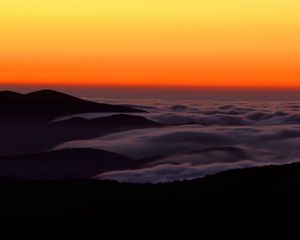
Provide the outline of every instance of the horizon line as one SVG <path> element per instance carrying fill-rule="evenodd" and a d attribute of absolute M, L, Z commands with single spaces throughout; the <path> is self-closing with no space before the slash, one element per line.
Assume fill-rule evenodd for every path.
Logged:
<path fill-rule="evenodd" d="M 300 86 L 241 86 L 236 86 L 220 85 L 216 86 L 200 85 L 132 85 L 120 84 L 116 85 L 102 84 L 72 84 L 58 83 L 60 84 L 52 83 L 19 83 L 0 83 L 0 88 L 12 87 L 16 87 L 18 88 L 23 87 L 28 88 L 26 87 L 31 87 L 44 89 L 51 88 L 59 88 L 63 87 L 72 88 L 80 88 L 84 89 L 93 88 L 100 88 L 98 89 L 105 88 L 118 89 L 122 88 L 131 89 L 151 89 L 178 90 L 182 89 L 187 90 L 271 90 L 300 91 Z"/>

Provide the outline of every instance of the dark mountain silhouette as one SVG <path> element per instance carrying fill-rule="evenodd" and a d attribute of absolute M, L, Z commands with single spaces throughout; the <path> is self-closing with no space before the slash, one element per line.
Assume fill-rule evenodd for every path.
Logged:
<path fill-rule="evenodd" d="M 37 223 L 41 221 L 53 224 L 59 222 L 65 227 L 71 226 L 75 223 L 85 223 L 92 224 L 97 223 L 102 219 L 108 220 L 112 215 L 112 224 L 123 216 L 122 224 L 129 216 L 140 221 L 150 219 L 153 226 L 153 219 L 162 223 L 164 227 L 169 223 L 192 223 L 198 225 L 199 221 L 195 216 L 207 221 L 211 220 L 214 226 L 217 217 L 223 216 L 223 220 L 232 221 L 231 217 L 236 216 L 239 221 L 253 214 L 260 217 L 264 214 L 274 213 L 277 217 L 281 211 L 294 212 L 300 210 L 300 163 L 282 166 L 273 166 L 249 169 L 233 170 L 191 181 L 176 182 L 163 184 L 130 184 L 105 181 L 72 181 L 48 182 L 5 180 L 0 181 L 0 207 L 1 215 L 5 220 L 5 224 L 11 223 L 14 227 L 18 223 Z M 276 218 L 280 223 L 282 219 Z"/>
<path fill-rule="evenodd" d="M 2 105 L 6 105 L 21 104 L 21 101 L 24 95 L 22 94 L 11 91 L 1 91 L 0 94 L 0 104 Z"/>
<path fill-rule="evenodd" d="M 19 121 L 18 118 L 10 121 L 5 124 L 0 125 L 0 155 L 22 154 L 26 153 L 47 151 L 64 142 L 75 140 L 81 140 L 99 137 L 106 134 L 135 129 L 157 127 L 163 126 L 161 124 L 150 121 L 143 117 L 123 114 L 119 114 L 111 116 L 88 120 L 83 118 L 73 118 L 55 122 L 46 123 L 42 121 L 40 122 L 28 120 Z"/>
<path fill-rule="evenodd" d="M 102 104 L 85 100 L 69 95 L 59 92 L 51 90 L 42 90 L 26 94 L 22 94 L 9 91 L 0 92 L 0 113 L 9 116 L 21 116 L 26 117 L 35 116 L 46 116 L 49 118 L 53 118 L 62 115 L 81 113 L 94 112 L 145 112 L 142 110 L 119 105 Z"/>
<path fill-rule="evenodd" d="M 41 152 L 49 150 L 57 145 L 67 141 L 93 138 L 115 132 L 141 128 L 161 126 L 159 124 L 152 122 L 142 117 L 119 114 L 115 116 L 106 117 L 89 120 L 81 118 L 74 118 L 56 122 L 53 120 L 60 116 L 75 114 L 94 112 L 129 113 L 139 113 L 144 111 L 126 106 L 105 104 L 88 101 L 63 93 L 51 90 L 42 90 L 26 94 L 22 94 L 10 91 L 4 91 L 0 92 L 0 155 L 21 154 L 35 152 Z"/>
<path fill-rule="evenodd" d="M 106 151 L 90 149 L 64 149 L 66 150 L 61 150 L 35 154 L 8 156 L 4 156 L 0 157 L 0 178 L 10 178 L 26 180 L 61 180 L 84 179 L 88 179 L 100 172 L 109 171 L 119 169 L 129 168 L 136 160 L 130 158 L 123 155 L 118 154 Z"/>
<path fill-rule="evenodd" d="M 77 117 L 64 120 L 60 121 L 56 121 L 49 124 L 55 127 L 63 127 L 63 128 L 71 126 L 78 127 L 83 127 L 81 126 L 90 127 L 100 127 L 98 126 L 105 127 L 113 128 L 115 127 L 119 128 L 120 124 L 126 126 L 130 128 L 130 126 L 139 127 L 155 127 L 162 126 L 162 124 L 151 121 L 143 117 L 139 116 L 130 115 L 124 114 L 117 114 L 112 116 L 90 119 L 86 119 L 81 117 Z"/>

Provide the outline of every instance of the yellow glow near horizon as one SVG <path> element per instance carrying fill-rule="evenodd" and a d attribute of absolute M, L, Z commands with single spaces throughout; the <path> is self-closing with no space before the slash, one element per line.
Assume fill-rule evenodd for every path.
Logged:
<path fill-rule="evenodd" d="M 216 86 L 257 86 L 300 87 L 300 0 L 212 0 L 208 1 L 190 0 L 51 0 L 1 0 L 0 5 L 0 83 L 32 83 L 122 85 L 171 85 Z"/>

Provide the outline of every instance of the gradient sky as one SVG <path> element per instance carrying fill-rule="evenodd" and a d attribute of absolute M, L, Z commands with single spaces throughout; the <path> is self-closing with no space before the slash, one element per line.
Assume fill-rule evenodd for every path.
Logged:
<path fill-rule="evenodd" d="M 108 85 L 118 86 L 123 85 L 210 86 L 300 87 L 300 0 L 294 0 L 164 0 L 1 0 L 0 5 L 0 84 L 41 84 Z"/>

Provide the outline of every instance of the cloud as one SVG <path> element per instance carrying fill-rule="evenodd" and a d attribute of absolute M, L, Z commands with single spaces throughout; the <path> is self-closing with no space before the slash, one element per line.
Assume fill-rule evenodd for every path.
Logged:
<path fill-rule="evenodd" d="M 221 146 L 234 144 L 235 142 L 228 134 L 214 131 L 208 131 L 205 128 L 191 125 L 192 126 L 181 126 L 150 129 L 145 129 L 129 131 L 115 134 L 111 134 L 100 138 L 89 140 L 67 142 L 57 147 L 60 149 L 63 148 L 72 148 L 85 147 L 102 149 L 110 151 L 114 151 L 136 158 L 153 157 L 159 155 L 166 155 L 195 150 L 212 146 Z"/>
<path fill-rule="evenodd" d="M 186 125 L 184 126 L 177 126 L 160 128 L 136 130 L 107 135 L 99 138 L 87 140 L 74 141 L 65 143 L 57 147 L 58 149 L 67 148 L 77 148 L 81 147 L 101 149 L 114 152 L 120 153 L 131 157 L 140 159 L 152 157 L 163 156 L 169 159 L 173 158 L 175 159 L 184 154 L 194 151 L 217 147 L 235 147 L 243 149 L 255 161 L 273 161 L 280 157 L 282 161 L 289 160 L 291 156 L 294 157 L 299 151 L 297 150 L 300 146 L 300 141 L 294 144 L 299 146 L 292 149 L 290 153 L 286 153 L 282 157 L 283 149 L 289 149 L 290 142 L 284 140 L 300 138 L 300 129 L 296 126 L 252 126 L 237 126 L 233 127 L 229 126 L 210 126 Z M 192 157 L 200 157 L 196 155 L 194 156 L 185 156 L 185 158 Z M 221 153 L 225 156 L 229 154 Z M 202 152 L 197 155 L 203 155 Z"/>
<path fill-rule="evenodd" d="M 227 103 L 199 101 L 192 101 L 158 102 L 149 100 L 144 107 L 152 111 L 141 115 L 154 121 L 160 122 L 168 125 L 162 128 L 142 129 L 112 134 L 90 140 L 67 142 L 56 148 L 73 148 L 84 147 L 101 149 L 119 153 L 141 160 L 135 170 L 131 170 L 106 174 L 115 179 L 138 179 L 138 181 L 146 181 L 146 179 L 165 181 L 203 176 L 214 172 L 245 166 L 259 166 L 265 164 L 280 164 L 287 163 L 300 156 L 300 104 L 291 102 L 231 102 Z M 93 118 L 98 114 L 91 114 L 85 117 Z M 156 107 L 151 110 L 151 103 Z M 184 123 L 187 125 L 179 125 Z"/>
<path fill-rule="evenodd" d="M 164 164 L 156 166 L 151 168 L 147 168 L 135 170 L 129 170 L 109 172 L 95 176 L 94 178 L 100 180 L 113 180 L 122 182 L 141 183 L 161 183 L 187 179 L 188 180 L 214 174 L 220 172 L 231 169 L 247 168 L 259 166 L 263 165 L 252 161 L 242 161 L 235 163 L 231 164 L 225 163 L 215 163 L 202 166 L 193 166 L 189 164 L 174 165 L 170 164 Z"/>

